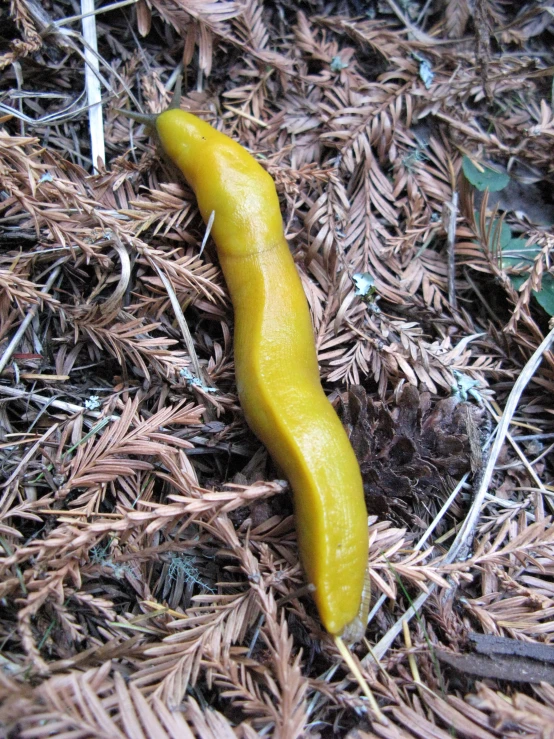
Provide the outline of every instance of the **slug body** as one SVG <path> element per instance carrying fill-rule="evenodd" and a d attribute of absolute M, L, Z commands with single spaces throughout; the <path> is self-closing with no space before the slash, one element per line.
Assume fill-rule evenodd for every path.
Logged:
<path fill-rule="evenodd" d="M 289 480 L 293 491 L 300 556 L 310 583 L 315 586 L 314 596 L 322 623 L 330 634 L 339 634 L 358 616 L 368 556 L 367 515 L 359 466 L 343 426 L 321 387 L 312 326 L 306 298 L 284 235 L 278 198 L 272 178 L 243 147 L 195 116 L 179 109 L 164 112 L 156 118 L 156 128 L 164 150 L 178 167 L 194 191 L 205 223 L 215 213 L 211 231 L 235 311 L 235 360 L 238 394 L 248 423 Z"/>

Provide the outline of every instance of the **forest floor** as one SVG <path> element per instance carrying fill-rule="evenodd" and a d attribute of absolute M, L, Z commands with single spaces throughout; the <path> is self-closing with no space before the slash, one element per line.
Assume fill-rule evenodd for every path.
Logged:
<path fill-rule="evenodd" d="M 554 737 L 554 417 L 553 413 L 554 215 L 554 3 L 495 0 L 274 0 L 132 0 L 95 2 L 70 0 L 13 0 L 0 8 L 0 732 L 6 737 L 132 737 L 347 737 L 355 739 Z M 322 381 L 351 437 L 362 471 L 369 515 L 371 599 L 366 636 L 345 656 L 321 626 L 299 562 L 290 490 L 245 422 L 236 393 L 233 360 L 233 312 L 211 240 L 201 250 L 205 229 L 191 191 L 160 152 L 145 126 L 122 115 L 118 109 L 154 114 L 167 106 L 180 73 L 185 81 L 182 104 L 248 148 L 277 182 L 285 229 L 311 308 Z"/>

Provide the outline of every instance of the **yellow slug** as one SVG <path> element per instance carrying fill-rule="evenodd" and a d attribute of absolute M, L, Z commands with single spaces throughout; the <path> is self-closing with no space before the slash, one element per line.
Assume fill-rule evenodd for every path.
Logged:
<path fill-rule="evenodd" d="M 322 623 L 329 633 L 339 636 L 357 616 L 361 604 L 368 554 L 367 515 L 359 466 L 345 430 L 321 387 L 312 325 L 305 295 L 284 235 L 278 198 L 272 178 L 243 147 L 194 115 L 178 109 L 170 109 L 155 117 L 155 127 L 162 146 L 194 191 L 205 223 L 213 216 L 212 234 L 234 308 L 235 320 L 234 354 L 239 398 L 248 423 L 288 479 L 293 490 L 296 524 L 301 560 L 310 583 L 315 587 L 314 597 Z"/>

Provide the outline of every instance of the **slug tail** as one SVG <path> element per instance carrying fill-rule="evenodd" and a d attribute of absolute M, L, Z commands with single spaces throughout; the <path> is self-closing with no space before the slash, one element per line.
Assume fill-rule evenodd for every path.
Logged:
<path fill-rule="evenodd" d="M 344 642 L 349 645 L 354 644 L 362 640 L 367 626 L 371 596 L 371 579 L 368 571 L 366 570 L 361 600 L 358 613 L 354 619 L 346 625 L 340 635 Z"/>

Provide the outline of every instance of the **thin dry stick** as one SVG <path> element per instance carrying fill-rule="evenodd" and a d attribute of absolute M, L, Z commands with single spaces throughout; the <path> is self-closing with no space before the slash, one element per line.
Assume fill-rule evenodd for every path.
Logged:
<path fill-rule="evenodd" d="M 492 446 L 489 458 L 483 474 L 480 486 L 468 515 L 446 558 L 446 562 L 450 563 L 458 559 L 463 559 L 468 551 L 479 516 L 482 503 L 489 487 L 497 460 L 505 440 L 512 419 L 524 389 L 535 373 L 541 362 L 545 353 L 549 350 L 554 338 L 554 327 L 548 334 L 526 364 L 516 381 L 511 391 L 497 428 L 497 434 Z"/>
<path fill-rule="evenodd" d="M 522 393 L 526 386 L 533 376 L 541 362 L 545 353 L 549 350 L 554 338 L 554 327 L 528 361 L 515 383 L 509 396 L 503 413 L 497 428 L 497 432 L 488 461 L 482 476 L 480 485 L 468 514 L 451 548 L 443 560 L 443 564 L 449 564 L 458 559 L 462 559 L 467 555 L 473 536 L 496 464 L 498 457 L 507 435 L 509 426 L 518 404 Z M 431 582 L 427 593 L 421 593 L 406 612 L 380 640 L 375 646 L 373 653 L 378 660 L 382 659 L 398 635 L 403 631 L 403 622 L 409 622 L 435 590 L 437 586 Z M 366 664 L 374 658 L 369 654 L 362 660 L 362 664 Z"/>
<path fill-rule="evenodd" d="M 408 624 L 406 621 L 403 621 L 403 633 L 406 647 L 408 651 L 408 660 L 410 668 L 414 682 L 421 685 L 422 681 L 419 672 L 415 656 L 411 651 L 413 647 L 413 643 L 412 642 Z"/>
<path fill-rule="evenodd" d="M 394 13 L 405 26 L 416 41 L 433 45 L 441 41 L 433 38 L 424 32 L 420 30 L 413 24 L 411 22 L 398 6 L 394 0 L 387 0 L 388 4 Z"/>
<path fill-rule="evenodd" d="M 466 482 L 470 473 L 466 473 L 457 484 L 427 529 L 414 547 L 414 551 L 419 551 L 427 541 L 438 524 L 442 519 L 452 504 Z"/>
<path fill-rule="evenodd" d="M 428 591 L 420 594 L 413 602 L 413 603 L 401 618 L 397 620 L 393 626 L 389 630 L 379 641 L 374 647 L 372 652 L 365 656 L 362 661 L 364 665 L 374 661 L 374 659 L 380 661 L 389 649 L 396 638 L 403 630 L 403 622 L 408 623 L 415 614 L 417 614 L 428 598 L 435 590 L 437 586 L 432 582 L 428 587 Z"/>
<path fill-rule="evenodd" d="M 0 394 L 7 395 L 16 398 L 21 398 L 44 405 L 49 405 L 55 408 L 71 413 L 82 413 L 96 419 L 103 417 L 103 413 L 98 411 L 89 410 L 82 406 L 64 401 L 50 398 L 35 393 L 17 390 L 18 389 L 0 385 Z M 120 416 L 112 415 L 108 418 L 111 420 L 117 420 Z"/>
<path fill-rule="evenodd" d="M 471 287 L 481 302 L 486 311 L 496 326 L 498 319 L 498 315 L 493 311 L 485 297 L 477 285 L 472 279 L 468 269 L 464 269 L 464 277 L 466 281 Z"/>
<path fill-rule="evenodd" d="M 449 509 L 469 477 L 469 473 L 466 473 L 455 487 L 427 529 L 418 541 L 414 547 L 414 551 L 419 551 L 423 546 Z M 386 594 L 382 594 L 373 607 L 368 615 L 367 623 L 369 624 L 379 611 L 387 598 Z"/>
<path fill-rule="evenodd" d="M 0 375 L 6 367 L 25 332 L 35 316 L 39 307 L 38 303 L 31 307 L 28 313 L 16 332 L 0 360 Z M 60 265 L 53 270 L 44 286 L 41 290 L 41 294 L 48 294 L 62 267 Z"/>
<path fill-rule="evenodd" d="M 525 467 L 529 475 L 533 480 L 539 489 L 540 488 L 544 493 L 546 489 L 536 472 L 530 464 L 525 455 L 510 433 L 506 433 L 506 437 L 507 439 Z M 495 410 L 489 401 L 484 397 L 483 401 L 487 409 L 491 415 L 497 422 L 500 420 Z"/>
<path fill-rule="evenodd" d="M 87 110 L 87 106 L 75 107 L 79 105 L 85 93 L 81 93 L 75 101 L 72 101 L 69 105 L 53 114 L 48 114 L 35 119 L 23 113 L 12 107 L 0 102 L 0 113 L 5 113 L 14 117 L 32 126 L 43 124 L 60 124 L 70 120 L 77 116 L 82 112 Z"/>
<path fill-rule="evenodd" d="M 87 17 L 94 16 L 112 11 L 120 8 L 138 3 L 139 0 L 121 0 L 121 2 L 116 2 L 112 4 L 96 9 L 93 8 L 92 10 L 68 17 L 59 20 L 54 23 L 55 27 L 60 27 L 84 18 Z"/>
<path fill-rule="evenodd" d="M 345 662 L 354 676 L 360 687 L 366 696 L 377 721 L 383 725 L 388 726 L 389 722 L 382 712 L 372 692 L 347 647 L 339 636 L 335 636 L 334 641 Z"/>
<path fill-rule="evenodd" d="M 39 448 L 52 434 L 52 433 L 58 429 L 59 424 L 55 423 L 46 431 L 36 443 L 32 446 L 21 460 L 12 474 L 4 483 L 0 484 L 0 489 L 7 488 L 17 477 L 20 473 L 22 469 L 25 469 L 26 465 L 33 457 L 35 453 Z"/>
<path fill-rule="evenodd" d="M 202 255 L 210 234 L 214 222 L 215 216 L 215 211 L 212 211 L 210 215 L 202 242 L 199 253 L 199 257 Z"/>
<path fill-rule="evenodd" d="M 96 18 L 94 14 L 94 0 L 81 0 L 83 38 L 84 37 L 86 43 L 84 52 L 85 64 L 85 80 L 89 112 L 89 121 L 91 145 L 91 156 L 94 169 L 97 169 L 99 158 L 104 165 L 105 159 L 105 150 L 100 82 L 98 78 L 99 72 L 99 67 L 97 43 Z"/>
<path fill-rule="evenodd" d="M 454 191 L 451 202 L 447 202 L 444 206 L 443 217 L 447 233 L 448 274 L 448 296 L 450 305 L 453 310 L 457 310 L 457 301 L 455 285 L 455 267 L 456 269 L 455 256 L 456 224 L 458 209 L 458 193 Z"/>
<path fill-rule="evenodd" d="M 186 345 L 196 377 L 201 380 L 205 381 L 195 349 L 193 340 L 185 318 L 174 289 L 170 281 L 161 269 L 153 262 L 149 260 L 152 266 L 158 273 L 163 283 L 166 290 L 172 306 Z"/>
<path fill-rule="evenodd" d="M 110 314 L 113 311 L 117 313 L 121 307 L 123 299 L 127 291 L 131 277 L 132 268 L 128 252 L 117 236 L 114 233 L 114 238 L 112 244 L 119 257 L 121 265 L 121 272 L 119 281 L 114 291 L 104 303 L 102 307 L 102 311 L 105 316 Z"/>

